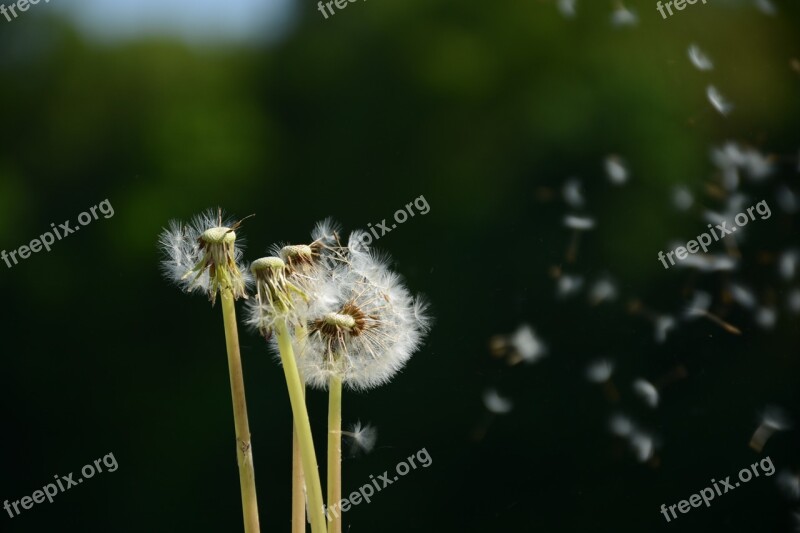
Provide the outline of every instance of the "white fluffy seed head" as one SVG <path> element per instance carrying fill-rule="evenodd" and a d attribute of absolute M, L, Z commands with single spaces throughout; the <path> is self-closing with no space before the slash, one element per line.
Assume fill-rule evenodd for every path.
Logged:
<path fill-rule="evenodd" d="M 307 383 L 318 388 L 326 388 L 332 376 L 339 376 L 347 387 L 359 390 L 369 389 L 386 383 L 402 368 L 410 357 L 419 347 L 430 324 L 426 303 L 422 299 L 412 296 L 398 275 L 390 271 L 386 260 L 353 243 L 360 237 L 355 231 L 346 248 L 337 248 L 331 236 L 322 248 L 335 256 L 335 262 L 325 262 L 325 272 L 314 282 L 314 290 L 304 319 L 308 334 L 300 349 L 298 364 Z M 325 241 L 324 230 L 331 230 L 318 224 L 317 242 Z"/>
<path fill-rule="evenodd" d="M 246 298 L 246 287 L 250 279 L 242 264 L 242 244 L 236 241 L 236 231 L 241 223 L 225 218 L 222 210 L 208 210 L 196 216 L 187 224 L 174 220 L 169 222 L 168 228 L 164 229 L 159 238 L 159 246 L 164 256 L 161 265 L 164 276 L 187 292 L 200 291 L 205 292 L 213 304 L 220 289 L 230 288 L 235 298 Z"/>

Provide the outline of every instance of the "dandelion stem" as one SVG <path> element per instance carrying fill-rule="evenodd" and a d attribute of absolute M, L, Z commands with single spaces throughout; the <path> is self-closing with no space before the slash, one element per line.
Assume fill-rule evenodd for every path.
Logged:
<path fill-rule="evenodd" d="M 291 516 L 292 524 L 291 529 L 293 533 L 305 533 L 306 527 L 305 487 L 300 442 L 297 435 L 296 427 L 293 423 L 293 442 L 292 473 L 292 512 Z"/>
<path fill-rule="evenodd" d="M 300 378 L 291 341 L 285 321 L 279 320 L 275 326 L 275 330 L 293 412 L 294 421 L 301 452 L 305 481 L 308 494 L 311 524 L 313 533 L 327 533 L 324 512 L 324 504 L 322 496 L 321 485 L 309 419 L 303 393 L 303 385 Z"/>
<path fill-rule="evenodd" d="M 305 533 L 307 520 L 306 513 L 306 490 L 305 486 L 300 443 L 297 434 L 297 429 L 293 422 L 292 491 L 292 533 Z M 295 339 L 302 354 L 305 343 L 307 332 L 305 326 L 298 324 L 295 330 Z M 300 381 L 303 383 L 303 397 L 305 401 L 305 380 L 300 372 Z"/>
<path fill-rule="evenodd" d="M 341 499 L 342 492 L 341 477 L 341 441 L 342 435 L 341 431 L 342 411 L 342 380 L 340 376 L 334 374 L 330 379 L 329 388 L 328 440 L 327 476 L 327 485 L 328 507 L 333 508 Z M 342 533 L 342 519 L 340 514 L 335 512 L 329 533 Z"/>
<path fill-rule="evenodd" d="M 233 405 L 236 440 L 237 459 L 239 470 L 245 533 L 260 533 L 259 521 L 251 442 L 240 353 L 233 291 L 228 286 L 220 289 L 223 315 Z"/>

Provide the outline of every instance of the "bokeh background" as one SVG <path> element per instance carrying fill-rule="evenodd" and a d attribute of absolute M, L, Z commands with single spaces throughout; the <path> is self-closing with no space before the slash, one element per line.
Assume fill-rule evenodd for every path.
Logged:
<path fill-rule="evenodd" d="M 168 221 L 219 206 L 238 216 L 257 214 L 242 228 L 250 261 L 275 242 L 306 242 L 314 222 L 331 215 L 350 230 L 377 223 L 422 195 L 431 208 L 380 239 L 374 247 L 390 253 L 409 286 L 429 298 L 436 321 L 426 345 L 391 384 L 366 394 L 345 394 L 345 422 L 369 422 L 379 430 L 374 452 L 345 461 L 345 494 L 424 447 L 433 461 L 344 515 L 347 531 L 793 531 L 798 506 L 789 489 L 764 476 L 668 524 L 658 511 L 768 455 L 787 480 L 800 469 L 797 431 L 779 431 L 759 454 L 747 445 L 768 406 L 780 406 L 788 420 L 800 422 L 797 310 L 786 304 L 799 279 L 779 273 L 780 255 L 798 245 L 796 213 L 790 205 L 799 188 L 800 5 L 790 0 L 697 3 L 663 21 L 652 1 L 579 1 L 531 0 L 526 2 L 356 1 L 326 20 L 312 3 L 294 0 L 152 1 L 55 0 L 35 5 L 11 23 L 0 17 L 0 248 L 10 251 L 108 198 L 115 212 L 9 269 L 0 262 L 2 303 L 0 499 L 16 500 L 111 451 L 120 466 L 14 518 L 0 512 L 1 531 L 151 532 L 242 531 L 221 311 L 199 296 L 182 294 L 159 275 L 157 236 Z M 241 338 L 263 531 L 289 531 L 291 418 L 281 371 L 256 335 L 242 329 Z M 724 210 L 720 172 L 709 154 L 729 140 L 768 156 L 773 172 L 763 180 L 742 179 L 738 189 L 749 205 L 766 198 L 774 214 L 747 227 L 735 271 L 664 270 L 655 255 L 706 230 L 703 210 Z M 490 354 L 490 341 L 530 325 L 548 351 L 536 364 L 511 364 Z M 645 460 L 608 426 L 615 413 L 630 417 L 655 446 Z M 681 312 L 700 289 L 713 296 L 712 311 L 742 331 L 735 336 L 706 319 L 685 320 Z M 613 361 L 617 401 L 585 379 L 586 367 L 600 356 Z M 573 238 L 562 217 L 572 212 L 593 217 L 597 226 L 582 235 L 573 261 L 565 254 Z M 731 300 L 733 281 L 755 293 L 759 309 L 774 309 L 775 323 Z M 630 389 L 638 376 L 661 385 L 659 407 L 649 409 Z M 313 392 L 308 399 L 319 450 L 325 436 L 325 395 Z M 589 301 L 591 284 L 606 275 L 614 281 L 617 297 L 598 304 Z M 609 180 L 603 164 L 612 154 L 623 159 L 629 178 L 621 185 Z M 569 177 L 580 181 L 586 205 L 576 211 L 561 195 Z M 510 413 L 492 416 L 481 398 L 493 390 L 512 403 Z M 713 59 L 714 70 L 698 71 L 686 55 L 693 42 Z M 735 106 L 724 116 L 705 98 L 711 83 Z M 677 211 L 670 196 L 682 184 L 696 199 L 690 211 Z M 673 316 L 677 326 L 659 343 L 652 320 Z M 569 295 L 558 290 L 579 277 L 584 285 Z"/>

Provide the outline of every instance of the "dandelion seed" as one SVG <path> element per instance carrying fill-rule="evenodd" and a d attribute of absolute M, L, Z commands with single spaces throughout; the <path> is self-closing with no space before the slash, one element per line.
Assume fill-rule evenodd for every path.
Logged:
<path fill-rule="evenodd" d="M 776 197 L 779 206 L 786 214 L 793 214 L 797 212 L 798 208 L 798 204 L 796 196 L 789 188 L 784 185 L 780 185 L 777 190 Z"/>
<path fill-rule="evenodd" d="M 561 14 L 566 18 L 573 18 L 576 14 L 576 0 L 558 0 L 557 6 Z"/>
<path fill-rule="evenodd" d="M 787 470 L 781 470 L 776 477 L 776 483 L 783 494 L 790 500 L 796 500 L 800 499 L 800 477 L 796 474 Z"/>
<path fill-rule="evenodd" d="M 733 108 L 732 104 L 725 99 L 713 85 L 708 85 L 706 92 L 708 100 L 717 111 L 724 116 L 728 114 Z"/>
<path fill-rule="evenodd" d="M 572 215 L 567 215 L 564 219 L 565 226 L 573 230 L 572 238 L 566 253 L 566 261 L 570 263 L 574 262 L 577 256 L 578 247 L 581 233 L 593 229 L 595 225 L 595 219 L 588 217 L 580 217 Z"/>
<path fill-rule="evenodd" d="M 693 205 L 694 201 L 693 196 L 687 187 L 681 185 L 674 187 L 672 194 L 672 201 L 675 208 L 681 211 L 686 211 Z"/>
<path fill-rule="evenodd" d="M 630 443 L 638 461 L 643 463 L 649 461 L 654 456 L 655 446 L 654 439 L 652 435 L 648 433 L 635 430 L 630 437 Z"/>
<path fill-rule="evenodd" d="M 490 413 L 499 415 L 506 414 L 512 411 L 513 407 L 513 402 L 509 399 L 501 396 L 495 388 L 490 388 L 485 390 L 482 397 L 483 399 L 484 405 Z"/>
<path fill-rule="evenodd" d="M 635 431 L 635 427 L 630 418 L 623 414 L 617 413 L 612 415 L 609 421 L 609 429 L 611 433 L 619 437 L 628 437 Z"/>
<path fill-rule="evenodd" d="M 657 343 L 662 344 L 665 342 L 668 332 L 675 328 L 676 324 L 676 320 L 669 316 L 658 316 L 655 321 L 655 339 Z"/>
<path fill-rule="evenodd" d="M 614 9 L 611 15 L 611 22 L 614 27 L 634 26 L 638 24 L 638 16 L 633 12 L 629 10 L 620 2 Z"/>
<path fill-rule="evenodd" d="M 773 16 L 777 14 L 777 10 L 773 3 L 769 0 L 754 0 L 756 7 L 763 13 L 767 15 Z"/>
<path fill-rule="evenodd" d="M 800 255 L 797 250 L 792 249 L 783 252 L 779 259 L 779 271 L 782 278 L 788 281 L 793 280 L 796 274 L 798 261 L 800 259 Z"/>
<path fill-rule="evenodd" d="M 564 274 L 558 278 L 557 294 L 559 298 L 565 298 L 571 296 L 576 293 L 582 288 L 584 281 L 582 277 L 569 275 Z"/>
<path fill-rule="evenodd" d="M 613 155 L 609 155 L 605 160 L 605 170 L 610 182 L 615 185 L 621 185 L 627 182 L 629 174 L 624 161 L 619 156 Z"/>
<path fill-rule="evenodd" d="M 659 400 L 659 394 L 657 388 L 649 382 L 641 378 L 634 380 L 632 387 L 634 391 L 644 402 L 649 407 L 653 408 L 657 407 Z"/>
<path fill-rule="evenodd" d="M 684 316 L 688 318 L 691 318 L 699 316 L 704 316 L 707 312 L 711 303 L 711 295 L 703 291 L 695 291 L 693 295 L 693 299 L 687 307 Z"/>
<path fill-rule="evenodd" d="M 731 284 L 729 289 L 733 300 L 744 308 L 751 309 L 755 307 L 757 303 L 756 297 L 750 289 L 738 284 Z"/>
<path fill-rule="evenodd" d="M 377 430 L 374 426 L 368 425 L 363 425 L 358 421 L 350 427 L 349 431 L 342 431 L 342 435 L 350 438 L 348 440 L 350 449 L 348 453 L 352 456 L 362 453 L 367 454 L 373 450 L 377 441 Z"/>
<path fill-rule="evenodd" d="M 704 52 L 702 52 L 698 46 L 694 44 L 691 44 L 688 50 L 688 55 L 692 64 L 699 70 L 703 71 L 712 70 L 714 65 Z"/>
<path fill-rule="evenodd" d="M 605 301 L 615 301 L 618 295 L 616 285 L 608 278 L 601 278 L 594 283 L 589 291 L 589 300 L 592 305 L 597 305 Z"/>
<path fill-rule="evenodd" d="M 753 181 L 760 181 L 769 176 L 774 170 L 773 158 L 765 156 L 756 150 L 751 148 L 743 147 L 736 143 L 732 142 L 728 142 L 719 148 L 712 149 L 711 156 L 712 161 L 719 168 L 725 172 L 731 172 L 737 175 L 735 170 L 740 169 L 745 171 L 749 179 Z M 727 190 L 733 190 L 729 186 Z"/>
<path fill-rule="evenodd" d="M 546 354 L 547 350 L 545 345 L 528 324 L 523 324 L 518 327 L 516 331 L 510 335 L 495 335 L 490 341 L 490 350 L 495 357 L 506 357 L 509 365 L 514 365 L 524 362 L 531 364 L 537 361 Z"/>
<path fill-rule="evenodd" d="M 573 208 L 581 208 L 585 203 L 580 181 L 576 179 L 572 178 L 567 180 L 562 188 L 562 195 L 566 203 Z"/>
<path fill-rule="evenodd" d="M 795 314 L 800 313 L 800 289 L 795 288 L 790 291 L 787 297 L 787 304 L 790 311 Z"/>
<path fill-rule="evenodd" d="M 703 272 L 722 272 L 735 270 L 737 264 L 736 260 L 728 256 L 723 255 L 701 254 L 693 254 L 688 256 L 683 260 L 677 263 L 677 266 L 683 268 L 692 268 L 697 269 Z"/>
<path fill-rule="evenodd" d="M 752 436 L 749 444 L 751 448 L 760 453 L 767 442 L 775 432 L 782 431 L 789 429 L 792 425 L 788 417 L 784 411 L 778 407 L 772 406 L 767 406 L 760 418 L 760 424 Z"/>
<path fill-rule="evenodd" d="M 594 228 L 595 224 L 595 219 L 588 217 L 580 217 L 571 215 L 567 215 L 564 219 L 564 223 L 566 227 L 576 230 L 589 230 Z"/>
<path fill-rule="evenodd" d="M 766 329 L 773 329 L 777 321 L 777 312 L 774 308 L 768 307 L 761 307 L 756 311 L 755 318 L 756 322 L 761 328 Z"/>
<path fill-rule="evenodd" d="M 604 383 L 610 379 L 614 368 L 613 362 L 607 359 L 598 359 L 589 365 L 586 370 L 586 377 L 590 382 L 597 383 Z"/>

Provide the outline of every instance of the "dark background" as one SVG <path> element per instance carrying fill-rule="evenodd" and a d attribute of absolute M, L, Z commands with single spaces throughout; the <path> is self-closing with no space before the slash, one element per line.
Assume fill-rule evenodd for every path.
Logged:
<path fill-rule="evenodd" d="M 449 2 L 437 0 L 369 0 L 324 19 L 311 3 L 297 4 L 297 17 L 280 38 L 267 42 L 187 42 L 167 32 L 111 42 L 94 40 L 43 2 L 12 24 L 0 18 L 0 248 L 11 251 L 107 198 L 116 211 L 10 269 L 0 262 L 2 305 L 0 499 L 16 500 L 112 451 L 120 466 L 12 519 L 0 512 L 1 531 L 241 531 L 241 512 L 221 311 L 199 296 L 182 294 L 159 275 L 157 236 L 166 223 L 219 205 L 238 217 L 256 213 L 241 229 L 251 261 L 275 241 L 306 242 L 315 221 L 332 215 L 351 231 L 380 221 L 423 194 L 431 207 L 374 244 L 390 254 L 411 289 L 429 298 L 436 323 L 425 345 L 391 384 L 365 394 L 345 394 L 344 422 L 372 422 L 379 430 L 378 446 L 371 454 L 344 462 L 345 494 L 425 447 L 433 461 L 344 515 L 347 531 L 792 531 L 797 504 L 764 476 L 667 524 L 659 511 L 769 454 L 779 471 L 800 468 L 796 431 L 774 435 L 760 456 L 747 445 L 766 405 L 777 405 L 799 419 L 798 315 L 785 310 L 787 290 L 799 284 L 777 276 L 776 256 L 797 243 L 797 215 L 780 211 L 775 194 L 781 185 L 798 192 L 800 66 L 800 5 L 777 1 L 778 14 L 769 17 L 746 1 L 698 3 L 663 21 L 651 1 L 626 3 L 639 14 L 638 26 L 615 28 L 609 20 L 615 2 L 579 0 L 576 18 L 562 17 L 553 2 Z M 719 177 L 708 153 L 730 139 L 775 156 L 776 172 L 762 183 L 742 182 L 747 207 L 766 198 L 773 217 L 750 223 L 737 272 L 709 274 L 661 266 L 655 255 L 706 230 L 702 217 L 675 212 L 669 198 L 672 185 L 686 184 L 703 207 L 719 207 L 706 194 Z M 289 531 L 291 418 L 282 374 L 258 336 L 240 330 L 263 531 Z M 743 331 L 734 337 L 707 320 L 682 321 L 663 344 L 654 341 L 652 322 L 629 310 L 635 299 L 656 313 L 678 315 L 696 288 L 714 294 L 713 308 Z M 581 179 L 597 228 L 582 237 L 576 263 L 564 261 L 571 234 L 562 224 L 561 186 L 570 175 Z M 489 355 L 489 338 L 512 331 L 528 322 L 546 342 L 549 355 L 536 364 L 510 367 Z M 616 280 L 620 295 L 614 302 L 590 306 L 584 290 L 570 300 L 557 298 L 553 266 L 592 281 L 606 272 Z M 658 437 L 657 457 L 644 465 L 607 427 L 613 412 L 624 412 Z M 774 329 L 758 328 L 751 313 L 730 303 L 726 282 L 744 283 L 779 312 Z M 588 362 L 601 356 L 614 359 L 621 400 L 614 406 L 583 375 Z M 656 381 L 678 367 L 688 375 L 663 390 L 661 406 L 648 410 L 630 391 L 636 376 Z M 515 402 L 511 414 L 493 418 L 482 440 L 472 436 L 488 419 L 480 395 L 489 386 Z M 308 397 L 318 450 L 324 450 L 326 396 L 316 391 Z M 625 158 L 632 178 L 620 188 L 608 183 L 602 163 L 610 153 Z M 710 82 L 736 105 L 727 118 L 714 111 L 703 93 Z M 685 51 L 693 41 L 713 58 L 714 71 L 694 70 Z"/>

